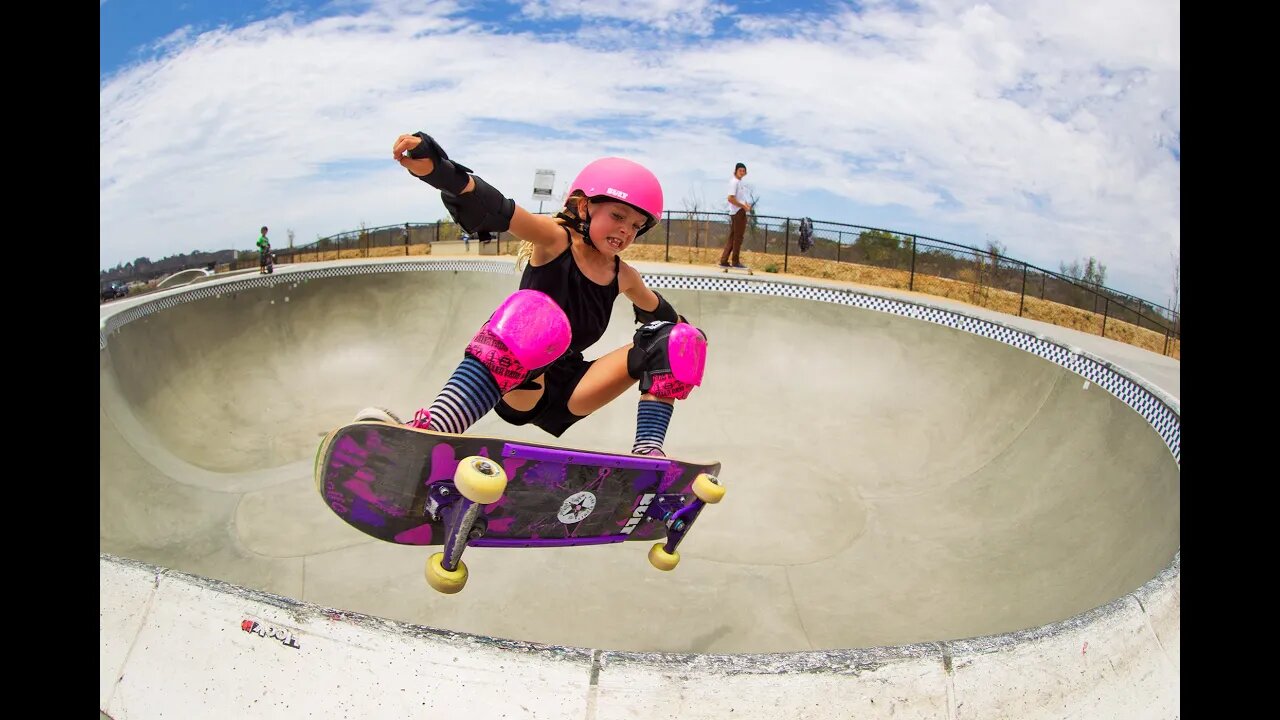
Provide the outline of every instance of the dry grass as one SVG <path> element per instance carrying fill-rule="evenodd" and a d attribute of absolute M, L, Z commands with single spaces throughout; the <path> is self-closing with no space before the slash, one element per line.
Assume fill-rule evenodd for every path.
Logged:
<path fill-rule="evenodd" d="M 343 259 L 389 257 L 402 257 L 408 255 L 431 255 L 431 243 L 417 243 L 408 245 L 408 254 L 404 245 L 372 247 L 367 250 L 363 248 L 358 248 L 305 253 L 296 253 L 290 258 L 290 262 L 305 262 L 328 261 Z"/>
<path fill-rule="evenodd" d="M 911 274 L 907 271 L 802 257 L 792 257 L 787 260 L 788 275 L 818 278 L 904 290 L 908 289 Z M 981 286 L 971 280 L 955 280 L 917 274 L 914 283 L 915 292 L 949 299 L 1016 316 L 1019 312 L 1019 293 Z M 1103 331 L 1103 318 L 1101 314 L 1029 296 L 1024 299 L 1021 316 L 1097 335 Z M 1106 318 L 1105 337 L 1146 349 L 1159 354 L 1165 350 L 1165 335 L 1113 318 Z M 721 248 L 672 247 L 670 262 L 709 265 L 719 262 Z M 782 261 L 778 256 L 743 250 L 740 259 L 758 272 L 770 267 L 781 269 Z M 666 247 L 655 245 L 634 245 L 625 251 L 625 258 L 633 260 L 664 261 Z M 1169 356 L 1180 360 L 1180 340 L 1169 339 Z"/>
<path fill-rule="evenodd" d="M 787 262 L 789 275 L 824 279 L 903 290 L 907 290 L 911 275 L 906 271 L 803 257 L 790 257 Z M 982 286 L 971 279 L 957 280 L 916 274 L 914 292 L 945 298 L 1011 315 L 1018 315 L 1020 298 L 1018 293 Z M 1023 299 L 1021 316 L 1092 334 L 1101 334 L 1104 322 L 1101 314 L 1029 296 Z M 1159 353 L 1164 351 L 1165 339 L 1163 335 L 1114 318 L 1106 318 L 1105 337 Z M 405 245 L 294 254 L 289 261 L 297 263 L 345 259 L 406 256 Z M 670 262 L 676 264 L 712 265 L 719 262 L 721 247 L 672 247 Z M 772 267 L 781 275 L 782 260 L 779 256 L 743 250 L 741 260 L 760 272 Z M 661 245 L 634 245 L 625 251 L 625 260 L 665 261 L 666 248 Z M 409 255 L 428 255 L 433 251 L 430 243 L 416 243 L 409 246 Z M 1180 340 L 1169 339 L 1169 356 L 1180 360 Z"/>

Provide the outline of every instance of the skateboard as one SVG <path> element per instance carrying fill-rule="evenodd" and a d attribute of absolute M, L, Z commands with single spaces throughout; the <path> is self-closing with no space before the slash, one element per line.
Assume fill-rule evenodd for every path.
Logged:
<path fill-rule="evenodd" d="M 733 272 L 734 273 L 742 273 L 748 275 L 754 275 L 752 268 L 739 268 L 718 266 L 722 272 L 727 273 Z"/>
<path fill-rule="evenodd" d="M 443 545 L 427 562 L 426 580 L 434 590 L 452 595 L 464 587 L 469 573 L 461 558 L 466 547 L 548 547 L 590 545 L 665 538 L 650 548 L 649 561 L 657 569 L 670 571 L 680 562 L 677 549 L 706 504 L 719 502 L 725 491 L 718 478 L 720 463 L 693 463 L 672 458 L 595 452 L 489 437 L 450 434 L 366 419 L 336 428 L 321 441 L 314 470 L 317 489 L 330 510 L 353 528 L 385 542 L 404 545 Z"/>

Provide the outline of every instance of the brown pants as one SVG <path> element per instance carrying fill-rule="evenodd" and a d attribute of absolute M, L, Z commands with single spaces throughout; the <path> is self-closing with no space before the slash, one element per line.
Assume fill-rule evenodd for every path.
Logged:
<path fill-rule="evenodd" d="M 731 216 L 729 237 L 720 259 L 720 264 L 731 264 L 736 265 L 740 264 L 740 252 L 746 228 L 747 218 L 746 210 L 741 208 Z"/>

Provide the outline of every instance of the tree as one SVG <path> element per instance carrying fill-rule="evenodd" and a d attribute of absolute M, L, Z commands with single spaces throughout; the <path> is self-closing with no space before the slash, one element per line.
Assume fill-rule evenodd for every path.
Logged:
<path fill-rule="evenodd" d="M 747 202 L 751 207 L 748 213 L 748 226 L 753 232 L 758 228 L 757 212 L 757 207 L 760 197 L 754 188 L 747 187 Z"/>
<path fill-rule="evenodd" d="M 1070 264 L 1060 263 L 1060 273 L 1066 276 L 1079 281 L 1096 289 L 1105 285 L 1106 265 L 1090 255 L 1084 262 L 1083 267 L 1080 260 L 1073 260 Z"/>
<path fill-rule="evenodd" d="M 1092 257 L 1089 257 L 1085 268 L 1083 279 L 1086 283 L 1091 284 L 1096 289 L 1105 286 L 1106 266 L 1099 261 Z"/>
<path fill-rule="evenodd" d="M 993 265 L 998 266 L 1000 258 L 1006 255 L 1007 250 L 1005 246 L 997 240 L 988 240 L 986 251 L 990 261 Z"/>
<path fill-rule="evenodd" d="M 861 248 L 870 262 L 875 263 L 885 263 L 895 260 L 902 250 L 901 239 L 897 236 L 881 230 L 865 230 L 858 235 L 854 245 Z"/>
<path fill-rule="evenodd" d="M 1073 260 L 1070 264 L 1060 263 L 1060 273 L 1086 286 L 1082 288 L 1072 288 L 1067 290 L 1068 295 L 1074 297 L 1076 306 L 1085 309 L 1091 309 L 1095 312 L 1099 312 L 1098 301 L 1103 295 L 1098 290 L 1104 287 L 1106 271 L 1106 266 L 1095 258 L 1091 256 L 1083 261 Z"/>
<path fill-rule="evenodd" d="M 686 244 L 692 254 L 702 246 L 702 239 L 705 233 L 708 243 L 710 233 L 706 208 L 707 204 L 705 200 L 695 189 L 691 195 L 682 199 L 683 206 L 686 212 Z M 690 255 L 691 259 L 701 255 L 697 253 L 696 255 Z M 692 238 L 689 236 L 692 229 Z"/>
<path fill-rule="evenodd" d="M 974 295 L 975 299 L 980 298 L 985 299 L 988 294 L 986 290 L 987 286 L 993 285 L 998 273 L 1000 265 L 1000 259 L 1005 255 L 1006 249 L 1004 245 L 997 240 L 988 239 L 987 246 L 984 252 L 975 253 Z"/>

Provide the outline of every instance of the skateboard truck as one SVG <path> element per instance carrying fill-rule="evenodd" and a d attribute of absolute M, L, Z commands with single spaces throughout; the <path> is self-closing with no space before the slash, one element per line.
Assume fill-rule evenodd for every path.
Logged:
<path fill-rule="evenodd" d="M 656 543 L 651 547 L 648 557 L 651 564 L 657 569 L 667 571 L 674 569 L 678 563 L 680 558 L 677 548 L 694 521 L 706 505 L 717 503 L 722 499 L 725 489 L 719 482 L 717 477 L 703 472 L 695 478 L 691 488 L 695 496 L 695 500 L 686 506 L 682 495 L 660 495 L 654 500 L 646 514 L 664 523 L 668 529 L 666 543 Z"/>
<path fill-rule="evenodd" d="M 468 542 L 483 536 L 487 528 L 487 521 L 479 515 L 483 506 L 496 502 L 501 498 L 507 483 L 506 474 L 498 462 L 479 456 L 471 456 L 460 461 L 455 471 L 453 482 L 439 482 L 430 487 L 424 512 L 434 520 L 443 520 L 446 530 L 442 552 L 435 553 L 428 560 L 425 579 L 433 589 L 446 594 L 457 593 L 465 586 L 468 574 L 467 569 L 461 558 Z"/>
<path fill-rule="evenodd" d="M 481 504 L 456 496 L 459 500 L 451 503 L 451 507 L 446 510 L 445 521 L 446 532 L 441 565 L 445 571 L 456 572 L 461 562 L 461 556 L 468 542 L 483 534 L 483 529 L 477 527 L 476 521 L 482 508 Z"/>
<path fill-rule="evenodd" d="M 455 507 L 460 501 L 466 502 L 454 483 L 449 480 L 430 484 L 428 488 L 428 497 L 422 513 L 433 522 L 442 522 L 448 527 L 453 527 L 454 519 L 446 516 L 450 509 Z M 473 518 L 470 528 L 465 535 L 468 542 L 484 537 L 487 528 L 487 519 L 482 516 Z"/>

